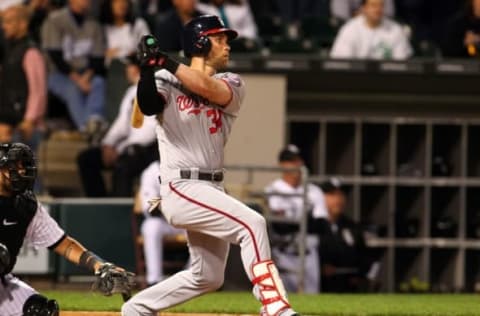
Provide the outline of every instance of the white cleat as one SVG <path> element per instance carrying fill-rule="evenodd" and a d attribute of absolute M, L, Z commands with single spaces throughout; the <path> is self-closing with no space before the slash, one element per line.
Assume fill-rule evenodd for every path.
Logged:
<path fill-rule="evenodd" d="M 281 311 L 276 315 L 274 316 L 300 316 L 300 314 L 296 312 L 292 309 L 290 308 L 288 308 Z M 262 307 L 260 311 L 260 316 L 268 316 L 268 315 L 265 310 L 265 307 Z"/>

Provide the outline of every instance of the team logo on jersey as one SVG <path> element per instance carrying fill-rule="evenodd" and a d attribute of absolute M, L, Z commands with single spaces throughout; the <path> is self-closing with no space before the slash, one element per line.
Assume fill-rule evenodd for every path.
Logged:
<path fill-rule="evenodd" d="M 210 134 L 214 134 L 221 131 L 222 125 L 222 119 L 223 113 L 221 110 L 208 106 L 209 103 L 207 99 L 199 100 L 202 98 L 194 98 L 189 96 L 183 95 L 179 95 L 176 100 L 178 107 L 179 111 L 184 112 L 197 116 L 204 112 L 211 123 L 209 130 Z"/>
<path fill-rule="evenodd" d="M 181 112 L 187 111 L 187 114 L 192 114 L 196 115 L 200 114 L 202 110 L 206 108 L 206 105 L 209 103 L 203 100 L 199 100 L 196 98 L 191 97 L 184 95 L 179 95 L 176 100 L 178 107 Z"/>

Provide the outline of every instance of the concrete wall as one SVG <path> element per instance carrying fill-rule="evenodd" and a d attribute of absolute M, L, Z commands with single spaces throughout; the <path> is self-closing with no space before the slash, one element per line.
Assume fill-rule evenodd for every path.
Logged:
<path fill-rule="evenodd" d="M 283 147 L 285 141 L 285 131 L 287 92 L 287 78 L 282 75 L 252 75 L 242 75 L 246 83 L 246 97 L 239 116 L 233 128 L 232 134 L 226 147 L 226 165 L 276 165 L 278 151 Z M 227 171 L 226 185 L 238 184 L 246 180 L 245 173 L 234 171 Z M 261 187 L 277 176 L 273 174 L 259 174 L 255 178 L 254 187 Z"/>

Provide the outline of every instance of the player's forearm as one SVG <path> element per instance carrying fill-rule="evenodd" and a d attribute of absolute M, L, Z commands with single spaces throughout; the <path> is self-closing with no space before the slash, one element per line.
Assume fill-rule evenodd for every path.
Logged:
<path fill-rule="evenodd" d="M 67 237 L 53 250 L 58 254 L 64 257 L 71 262 L 77 265 L 82 266 L 92 271 L 97 271 L 100 267 L 105 261 L 86 249 L 86 248 L 77 241 L 71 237 Z"/>
<path fill-rule="evenodd" d="M 231 92 L 225 83 L 210 76 L 206 73 L 189 67 L 180 63 L 175 75 L 187 89 L 220 106 L 226 105 L 231 99 Z"/>

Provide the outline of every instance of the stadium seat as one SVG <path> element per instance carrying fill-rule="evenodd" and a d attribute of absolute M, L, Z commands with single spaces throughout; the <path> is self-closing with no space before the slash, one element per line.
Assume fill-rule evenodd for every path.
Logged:
<path fill-rule="evenodd" d="M 257 53 L 260 51 L 261 47 L 260 43 L 258 41 L 250 39 L 244 38 L 239 38 L 230 42 L 230 45 L 232 52 L 237 53 Z"/>
<path fill-rule="evenodd" d="M 332 46 L 341 24 L 340 20 L 334 18 L 316 17 L 307 17 L 302 20 L 301 25 L 302 30 L 305 37 L 314 39 L 322 47 L 328 47 Z"/>
<path fill-rule="evenodd" d="M 285 37 L 280 37 L 282 38 L 274 39 L 270 45 L 270 49 L 272 53 L 313 53 L 318 51 L 318 46 L 316 41 L 312 39 L 305 38 L 293 39 Z"/>

